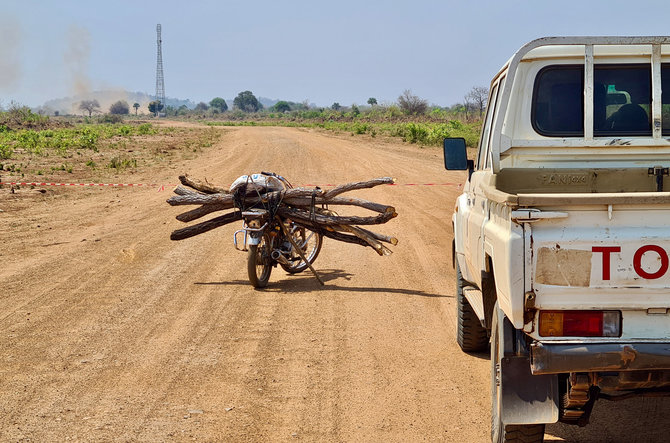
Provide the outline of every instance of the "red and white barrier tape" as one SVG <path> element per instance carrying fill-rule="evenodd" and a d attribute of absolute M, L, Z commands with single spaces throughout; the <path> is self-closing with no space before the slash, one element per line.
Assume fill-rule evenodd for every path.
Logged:
<path fill-rule="evenodd" d="M 167 187 L 174 187 L 174 184 L 154 184 L 132 183 L 62 183 L 40 182 L 0 182 L 0 185 L 25 186 L 46 186 L 69 187 L 160 187 L 159 191 L 163 190 Z M 449 186 L 462 187 L 462 184 L 458 183 L 393 183 L 388 186 Z M 323 187 L 334 187 L 338 185 L 334 184 L 323 184 L 319 185 L 313 184 L 296 185 L 296 187 L 314 187 L 318 186 Z"/>
<path fill-rule="evenodd" d="M 171 185 L 152 184 L 132 183 L 60 183 L 38 182 L 0 182 L 0 185 L 11 185 L 34 186 L 87 186 L 92 187 L 96 186 L 119 187 L 148 187 L 167 186 Z"/>
<path fill-rule="evenodd" d="M 463 185 L 459 183 L 391 183 L 387 186 L 451 186 L 460 187 Z M 295 185 L 295 187 L 335 187 L 339 185 L 333 184 L 323 184 L 319 185 L 313 184 L 304 184 L 300 185 Z"/>

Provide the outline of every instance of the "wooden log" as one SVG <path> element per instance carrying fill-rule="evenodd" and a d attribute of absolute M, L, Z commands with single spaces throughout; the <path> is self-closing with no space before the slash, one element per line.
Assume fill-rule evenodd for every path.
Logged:
<path fill-rule="evenodd" d="M 231 202 L 233 201 L 233 195 L 220 193 L 215 194 L 183 193 L 181 188 L 181 195 L 171 197 L 167 201 L 171 206 L 182 205 L 196 205 Z M 244 202 L 249 206 L 256 204 L 260 201 L 266 202 L 272 199 L 280 201 L 286 198 L 295 197 L 311 197 L 312 190 L 300 188 L 281 191 L 277 191 L 258 195 L 256 191 L 249 191 L 243 198 Z"/>
<path fill-rule="evenodd" d="M 357 230 L 374 239 L 380 241 L 392 244 L 397 246 L 398 240 L 394 237 L 388 236 L 365 229 L 360 227 L 356 227 Z M 337 216 L 338 214 L 331 210 L 327 210 L 321 209 L 320 213 L 327 215 L 333 216 Z M 344 225 L 341 225 L 334 228 L 337 229 L 348 231 Z"/>
<path fill-rule="evenodd" d="M 319 232 L 325 237 L 331 238 L 335 240 L 344 242 L 352 244 L 355 244 L 363 246 L 370 247 L 368 243 L 361 239 L 355 236 L 351 235 L 344 234 L 340 232 L 323 229 Z"/>
<path fill-rule="evenodd" d="M 383 177 L 381 178 L 373 179 L 368 181 L 360 182 L 349 183 L 338 186 L 326 192 L 325 192 L 323 196 L 326 200 L 348 191 L 370 188 L 380 185 L 385 184 L 392 184 L 396 181 L 390 177 Z"/>
<path fill-rule="evenodd" d="M 219 227 L 236 221 L 241 220 L 241 213 L 238 211 L 234 211 L 207 221 L 173 231 L 170 237 L 171 240 L 181 240 L 195 236 Z"/>
<path fill-rule="evenodd" d="M 389 243 L 393 245 L 397 245 L 398 244 L 398 240 L 396 237 L 388 236 L 378 233 L 362 228 L 358 227 L 358 228 L 377 240 L 384 242 Z"/>
<path fill-rule="evenodd" d="M 305 198 L 309 197 L 311 200 L 312 193 L 315 192 L 315 195 L 318 197 L 323 195 L 323 190 L 317 190 L 306 188 L 293 188 L 280 191 L 276 191 L 263 194 L 262 195 L 265 201 L 272 199 L 279 199 L 284 200 L 294 198 Z"/>
<path fill-rule="evenodd" d="M 392 212 L 396 212 L 394 207 L 357 198 L 343 197 L 334 197 L 329 199 L 325 199 L 321 197 L 317 197 L 315 200 L 315 204 L 319 206 L 323 204 L 330 205 L 347 205 L 356 206 L 371 210 L 379 213 Z M 311 207 L 311 198 L 287 197 L 282 202 L 295 206 Z"/>
<path fill-rule="evenodd" d="M 259 206 L 270 202 L 277 206 L 277 215 L 325 236 L 340 241 L 372 247 L 379 255 L 387 255 L 392 252 L 382 242 L 397 245 L 397 238 L 377 233 L 354 225 L 364 225 L 382 224 L 397 216 L 395 208 L 391 206 L 351 197 L 337 197 L 342 193 L 359 189 L 371 188 L 378 185 L 395 183 L 391 177 L 383 177 L 367 181 L 343 184 L 329 191 L 306 188 L 295 188 L 261 194 L 254 190 L 249 191 L 241 197 L 243 207 Z M 187 187 L 178 186 L 174 191 L 176 195 L 167 200 L 170 205 L 198 205 L 200 206 L 177 216 L 178 220 L 188 222 L 214 212 L 233 208 L 236 204 L 234 196 L 225 189 L 182 175 L 179 180 Z M 174 231 L 170 237 L 174 240 L 182 240 L 242 219 L 240 211 L 234 211 L 207 221 Z M 335 212 L 322 208 L 323 205 L 344 205 L 362 207 L 378 214 L 374 216 L 340 216 Z M 316 206 L 312 214 L 312 202 Z"/>
<path fill-rule="evenodd" d="M 379 241 L 375 239 L 360 228 L 353 226 L 344 225 L 340 225 L 334 228 L 339 229 L 350 232 L 352 234 L 361 239 L 371 246 L 380 256 L 386 255 L 390 255 L 392 251 L 386 247 Z"/>
<path fill-rule="evenodd" d="M 180 185 L 173 190 L 174 194 L 181 195 L 204 195 L 204 194 L 195 190 L 191 189 L 189 189 Z"/>
<path fill-rule="evenodd" d="M 229 203 L 218 203 L 203 205 L 197 208 L 183 213 L 176 216 L 176 219 L 183 222 L 189 222 L 195 220 L 213 212 L 233 208 L 234 205 L 232 201 Z"/>
<path fill-rule="evenodd" d="M 367 242 L 355 236 L 351 235 L 344 234 L 336 230 L 331 226 L 324 226 L 307 221 L 305 222 L 293 222 L 297 224 L 297 225 L 305 228 L 317 233 L 319 233 L 326 237 L 332 238 L 336 240 L 359 245 L 364 246 L 370 246 Z"/>
<path fill-rule="evenodd" d="M 225 194 L 230 193 L 228 189 L 212 185 L 205 180 L 205 182 L 192 178 L 187 174 L 179 176 L 180 182 L 184 185 L 192 188 L 198 191 L 208 194 L 215 194 L 220 193 Z"/>
<path fill-rule="evenodd" d="M 187 195 L 178 195 L 170 197 L 167 201 L 171 206 L 200 204 L 199 205 L 207 204 L 224 203 L 233 202 L 233 195 L 229 194 L 191 194 Z"/>
<path fill-rule="evenodd" d="M 288 218 L 297 222 L 306 221 L 326 226 L 347 225 L 363 225 L 382 224 L 397 216 L 396 212 L 387 212 L 374 216 L 369 217 L 351 216 L 330 216 L 317 213 L 312 215 L 309 210 L 304 210 L 282 206 L 279 206 L 278 213 L 283 217 Z"/>
<path fill-rule="evenodd" d="M 376 251 L 380 255 L 391 255 L 392 251 L 383 245 L 375 237 L 379 235 L 356 226 L 342 225 L 333 226 L 333 229 L 349 232 L 364 241 Z M 337 212 L 325 209 L 320 210 L 320 214 L 331 216 L 337 216 Z"/>
<path fill-rule="evenodd" d="M 183 222 L 189 222 L 216 211 L 233 208 L 234 204 L 232 200 L 230 202 L 212 203 L 204 204 L 200 207 L 181 214 L 175 218 Z M 362 207 L 380 213 L 391 212 L 395 212 L 395 208 L 389 206 L 360 199 L 336 197 L 328 201 L 328 204 L 337 205 L 350 205 Z M 294 206 L 301 206 L 308 211 L 311 204 L 311 198 L 305 198 L 298 197 L 281 200 L 285 203 Z M 181 193 L 181 190 L 174 190 L 180 195 L 204 195 L 202 194 L 197 194 L 185 188 L 180 189 L 187 190 L 187 194 Z M 322 199 L 317 198 L 315 203 L 319 206 L 324 203 Z M 257 204 L 257 201 L 252 202 Z"/>

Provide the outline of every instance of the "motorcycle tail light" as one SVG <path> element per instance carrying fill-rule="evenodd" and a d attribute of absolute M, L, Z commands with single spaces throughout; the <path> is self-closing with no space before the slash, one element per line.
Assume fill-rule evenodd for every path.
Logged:
<path fill-rule="evenodd" d="M 539 332 L 540 336 L 549 337 L 617 337 L 621 335 L 621 313 L 618 311 L 540 311 L 539 320 Z"/>

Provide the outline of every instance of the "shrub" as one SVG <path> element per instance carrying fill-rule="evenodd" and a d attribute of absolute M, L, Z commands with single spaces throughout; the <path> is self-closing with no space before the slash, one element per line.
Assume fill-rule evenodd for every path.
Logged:
<path fill-rule="evenodd" d="M 137 127 L 137 133 L 141 135 L 146 135 L 153 134 L 157 133 L 153 129 L 152 125 L 149 123 L 145 123 L 140 125 Z"/>
<path fill-rule="evenodd" d="M 103 116 L 98 119 L 100 123 L 110 123 L 114 124 L 121 123 L 124 119 L 120 116 L 122 115 L 114 114 L 108 114 Z"/>
<path fill-rule="evenodd" d="M 109 109 L 110 114 L 121 115 L 125 115 L 129 114 L 129 105 L 126 101 L 122 100 L 119 100 L 111 105 Z"/>
<path fill-rule="evenodd" d="M 412 94 L 410 90 L 405 90 L 398 98 L 398 103 L 400 107 L 406 114 L 411 115 L 420 115 L 425 114 L 428 108 L 428 104 L 427 101 L 417 96 Z"/>
<path fill-rule="evenodd" d="M 9 146 L 4 144 L 0 144 L 0 159 L 10 159 L 13 153 L 13 149 Z"/>
<path fill-rule="evenodd" d="M 130 136 L 132 133 L 132 129 L 130 126 L 126 125 L 121 125 L 123 126 L 119 126 L 117 130 L 119 135 L 126 136 Z"/>
<path fill-rule="evenodd" d="M 110 162 L 108 166 L 110 168 L 120 170 L 124 169 L 128 167 L 136 167 L 137 163 L 136 159 L 128 159 L 117 157 L 113 157 Z"/>

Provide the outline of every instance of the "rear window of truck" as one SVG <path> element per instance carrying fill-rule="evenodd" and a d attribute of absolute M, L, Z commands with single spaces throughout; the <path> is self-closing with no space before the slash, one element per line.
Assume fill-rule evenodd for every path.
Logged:
<path fill-rule="evenodd" d="M 661 69 L 662 85 L 662 125 L 663 129 L 662 131 L 663 135 L 670 135 L 670 64 L 663 64 Z"/>
<path fill-rule="evenodd" d="M 539 134 L 549 136 L 578 136 L 583 135 L 583 111 L 584 67 L 580 65 L 548 66 L 539 72 L 536 78 L 533 95 L 532 118 L 533 126 Z"/>
<path fill-rule="evenodd" d="M 594 69 L 594 136 L 651 136 L 651 66 L 647 64 L 595 64 Z M 537 75 L 533 91 L 532 120 L 534 129 L 541 135 L 557 137 L 583 137 L 584 103 L 583 95 L 584 83 L 584 65 L 558 65 L 544 68 Z M 669 92 L 663 95 L 663 134 L 670 133 L 670 65 L 662 68 L 662 89 Z"/>

